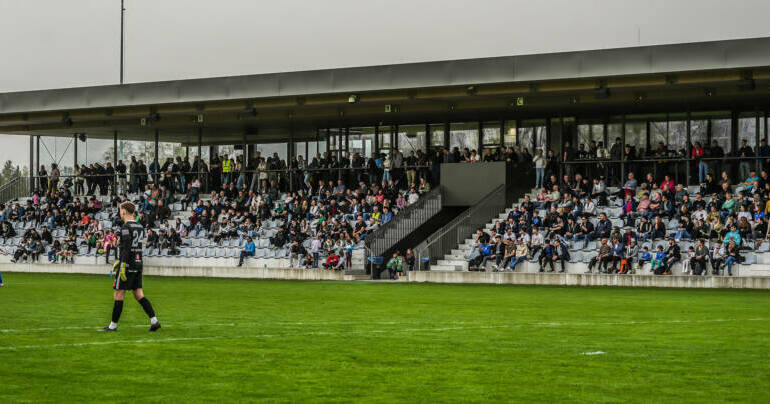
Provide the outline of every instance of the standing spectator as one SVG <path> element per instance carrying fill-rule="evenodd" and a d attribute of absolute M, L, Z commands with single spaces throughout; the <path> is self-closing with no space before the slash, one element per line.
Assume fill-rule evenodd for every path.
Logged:
<path fill-rule="evenodd" d="M 545 169 L 546 163 L 543 153 L 542 149 L 538 149 L 536 155 L 533 159 L 533 163 L 535 168 L 535 187 L 540 188 L 544 186 L 543 182 L 544 182 Z"/>
<path fill-rule="evenodd" d="M 741 145 L 738 151 L 738 157 L 740 157 L 739 170 L 739 178 L 742 179 L 748 178 L 751 170 L 751 166 L 752 158 L 754 155 L 752 148 L 748 145 L 746 139 L 741 139 Z"/>

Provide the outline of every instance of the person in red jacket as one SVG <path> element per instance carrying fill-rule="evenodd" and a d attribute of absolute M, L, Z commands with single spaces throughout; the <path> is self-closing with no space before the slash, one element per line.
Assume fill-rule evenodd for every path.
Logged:
<path fill-rule="evenodd" d="M 698 173 L 699 183 L 704 183 L 708 172 L 708 165 L 703 159 L 705 151 L 700 142 L 696 142 L 691 151 L 691 157 L 697 162 L 698 166 Z"/>
<path fill-rule="evenodd" d="M 328 269 L 332 269 L 336 267 L 338 265 L 339 261 L 339 256 L 338 256 L 333 252 L 331 252 L 327 257 L 325 262 L 324 267 Z"/>

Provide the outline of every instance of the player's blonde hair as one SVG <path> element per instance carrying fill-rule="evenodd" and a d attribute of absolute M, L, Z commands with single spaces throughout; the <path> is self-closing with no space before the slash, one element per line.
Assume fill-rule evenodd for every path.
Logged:
<path fill-rule="evenodd" d="M 119 208 L 126 211 L 128 213 L 132 215 L 134 214 L 136 210 L 134 204 L 131 202 L 127 201 L 120 204 Z"/>

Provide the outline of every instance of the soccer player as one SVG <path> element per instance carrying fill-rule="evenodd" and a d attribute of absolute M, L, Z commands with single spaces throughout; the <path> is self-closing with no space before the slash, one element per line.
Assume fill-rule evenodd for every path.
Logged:
<path fill-rule="evenodd" d="M 144 227 L 134 220 L 135 212 L 135 206 L 130 202 L 123 202 L 118 209 L 123 223 L 119 237 L 120 260 L 114 264 L 115 274 L 114 287 L 114 303 L 111 324 L 99 331 L 116 331 L 119 319 L 122 312 L 125 290 L 131 290 L 135 298 L 140 304 L 150 319 L 151 325 L 149 331 L 157 331 L 161 326 L 149 301 L 143 294 L 142 283 L 142 252 L 144 236 Z"/>

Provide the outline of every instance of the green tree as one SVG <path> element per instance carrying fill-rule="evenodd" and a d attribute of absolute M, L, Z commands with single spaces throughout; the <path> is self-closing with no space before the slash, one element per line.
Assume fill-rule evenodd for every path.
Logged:
<path fill-rule="evenodd" d="M 14 166 L 12 160 L 7 160 L 3 165 L 2 171 L 0 169 L 0 186 L 5 184 L 18 175 L 18 168 Z"/>

